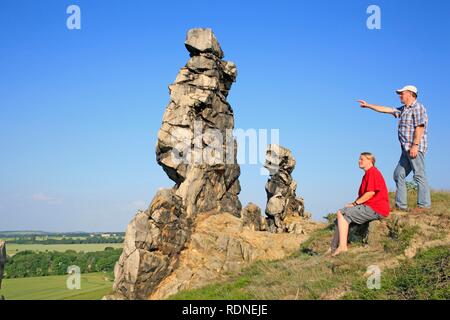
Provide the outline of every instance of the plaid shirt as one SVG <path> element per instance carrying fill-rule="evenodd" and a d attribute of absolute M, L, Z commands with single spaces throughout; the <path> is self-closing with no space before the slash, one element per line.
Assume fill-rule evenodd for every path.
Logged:
<path fill-rule="evenodd" d="M 410 106 L 405 105 L 394 110 L 393 117 L 399 118 L 398 131 L 398 137 L 401 145 L 404 150 L 408 151 L 412 146 L 414 138 L 414 132 L 416 127 L 423 125 L 424 127 L 424 133 L 420 140 L 419 147 L 419 151 L 425 153 L 427 149 L 427 130 L 428 118 L 425 107 L 420 103 L 416 101 Z"/>

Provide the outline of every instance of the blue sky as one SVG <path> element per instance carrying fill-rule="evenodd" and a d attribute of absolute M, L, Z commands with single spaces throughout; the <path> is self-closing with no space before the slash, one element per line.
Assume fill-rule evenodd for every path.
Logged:
<path fill-rule="evenodd" d="M 124 230 L 137 209 L 148 205 L 158 188 L 172 186 L 172 182 L 156 163 L 154 152 L 156 137 L 169 96 L 167 88 L 189 57 L 183 43 L 187 30 L 194 27 L 212 27 L 225 53 L 225 59 L 237 63 L 238 77 L 228 98 L 234 109 L 236 129 L 280 129 L 280 144 L 291 149 L 298 162 L 293 175 L 298 183 L 298 194 L 305 198 L 306 208 L 316 220 L 354 200 L 363 172 L 357 166 L 358 154 L 363 151 L 373 152 L 390 189 L 394 188 L 392 174 L 401 152 L 396 136 L 396 120 L 392 117 L 361 109 L 355 101 L 360 98 L 383 105 L 400 106 L 394 90 L 406 84 L 415 84 L 419 89 L 419 100 L 428 108 L 430 149 L 427 155 L 427 167 L 430 184 L 434 189 L 450 189 L 450 174 L 448 168 L 450 128 L 448 124 L 450 109 L 447 97 L 450 69 L 450 3 L 444 0 L 426 1 L 229 1 L 217 3 L 209 1 L 125 1 L 3 0 L 0 6 L 0 183 L 0 230 L 35 229 L 54 231 L 76 231 Z M 264 187 L 267 177 L 260 175 L 260 165 L 242 165 L 241 170 L 241 203 L 255 202 L 264 209 L 266 198 Z M 71 3 L 81 7 L 81 30 L 68 30 L 66 9 Z M 377 4 L 381 10 L 381 31 L 366 28 L 367 6 Z"/>

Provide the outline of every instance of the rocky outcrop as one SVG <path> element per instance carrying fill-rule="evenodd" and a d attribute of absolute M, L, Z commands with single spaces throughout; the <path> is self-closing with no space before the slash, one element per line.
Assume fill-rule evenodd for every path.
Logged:
<path fill-rule="evenodd" d="M 233 136 L 234 120 L 233 111 L 226 98 L 237 73 L 234 63 L 222 60 L 223 52 L 211 29 L 193 29 L 188 32 L 185 45 L 190 53 L 190 58 L 169 88 L 170 100 L 163 117 L 162 125 L 158 135 L 156 150 L 157 162 L 175 183 L 172 189 L 159 190 L 147 210 L 138 212 L 128 226 L 125 237 L 124 250 L 114 270 L 115 278 L 112 294 L 103 299 L 162 299 L 183 289 L 197 287 L 224 277 L 224 272 L 237 270 L 258 259 L 273 259 L 280 258 L 298 249 L 299 243 L 314 225 L 304 220 L 297 220 L 303 213 L 303 201 L 295 197 L 295 183 L 289 175 L 295 165 L 293 158 L 282 153 L 281 170 L 273 175 L 266 188 L 284 197 L 283 211 L 278 215 L 269 210 L 271 218 L 280 220 L 287 231 L 291 233 L 276 234 L 263 231 L 268 229 L 267 221 L 262 215 L 259 207 L 251 203 L 242 209 L 238 196 L 240 192 L 239 176 L 240 168 L 237 162 L 237 143 Z"/>
<path fill-rule="evenodd" d="M 296 162 L 290 150 L 281 146 L 274 144 L 268 146 L 266 154 L 265 168 L 268 169 L 270 177 L 266 184 L 267 203 L 265 212 L 267 217 L 268 230 L 272 232 L 298 232 L 296 227 L 293 223 L 287 224 L 286 217 L 300 217 L 309 218 L 309 214 L 304 211 L 304 202 L 303 198 L 297 197 L 296 194 L 297 183 L 293 180 L 291 174 L 295 168 Z"/>
<path fill-rule="evenodd" d="M 242 222 L 243 226 L 250 229 L 250 230 L 257 231 L 263 231 L 267 230 L 267 224 L 266 220 L 261 214 L 261 210 L 257 205 L 253 203 L 249 203 L 247 206 L 242 209 Z"/>
<path fill-rule="evenodd" d="M 159 191 L 146 211 L 139 211 L 129 225 L 126 232 L 124 250 L 115 268 L 114 292 L 104 299 L 147 299 L 164 278 L 171 274 L 177 268 L 180 253 L 188 243 L 192 232 L 192 224 L 199 212 L 229 212 L 239 218 L 241 211 L 241 204 L 238 197 L 240 190 L 239 180 L 240 168 L 236 159 L 237 145 L 232 133 L 234 126 L 234 113 L 226 98 L 232 84 L 236 79 L 237 71 L 234 63 L 222 60 L 223 52 L 211 29 L 193 29 L 188 32 L 185 45 L 190 54 L 190 58 L 185 66 L 180 71 L 173 84 L 169 86 L 170 101 L 164 114 L 156 146 L 156 157 L 158 163 L 176 184 L 172 189 Z"/>
<path fill-rule="evenodd" d="M 123 252 L 114 270 L 115 278 L 113 289 L 115 294 L 109 298 L 121 299 L 146 299 L 159 283 L 164 278 L 171 273 L 178 263 L 178 257 L 190 236 L 192 220 L 186 214 L 180 197 L 176 195 L 174 190 L 165 189 L 158 192 L 155 196 L 149 208 L 145 211 L 139 211 L 127 227 Z"/>
<path fill-rule="evenodd" d="M 240 168 L 236 161 L 237 145 L 232 133 L 234 126 L 234 118 L 233 109 L 227 101 L 227 95 L 237 75 L 237 70 L 234 63 L 222 60 L 223 52 L 214 34 L 211 29 L 193 29 L 188 32 L 185 44 L 191 56 L 186 65 L 181 69 L 174 82 L 169 88 L 170 94 L 170 101 L 164 114 L 161 128 L 159 132 L 156 150 L 157 160 L 167 174 L 176 184 L 176 194 L 180 196 L 189 216 L 197 212 L 214 211 L 228 211 L 239 217 L 241 210 L 241 204 L 238 198 L 240 191 L 240 186 L 238 178 L 240 174 Z"/>
<path fill-rule="evenodd" d="M 0 288 L 1 290 L 2 281 L 3 277 L 4 269 L 6 262 L 6 246 L 4 241 L 0 240 Z M 4 299 L 3 298 L 0 294 L 0 300 Z"/>
<path fill-rule="evenodd" d="M 197 288 L 213 282 L 221 281 L 227 279 L 227 274 L 234 273 L 258 260 L 271 260 L 280 259 L 298 250 L 301 242 L 305 240 L 310 233 L 322 227 L 320 223 L 311 222 L 303 219 L 302 224 L 305 234 L 296 234 L 284 233 L 278 234 L 254 231 L 244 225 L 242 220 L 228 213 L 217 213 L 199 215 L 195 222 L 195 228 L 189 246 L 180 255 L 178 268 L 160 283 L 150 297 L 152 299 L 164 299 L 182 290 L 187 290 Z"/>

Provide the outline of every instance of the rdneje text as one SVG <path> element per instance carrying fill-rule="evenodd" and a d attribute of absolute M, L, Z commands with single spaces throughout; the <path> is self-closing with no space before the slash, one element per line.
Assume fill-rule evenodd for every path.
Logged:
<path fill-rule="evenodd" d="M 226 305 L 225 309 L 219 307 L 213 306 L 195 306 L 189 303 L 189 306 L 183 307 L 182 314 L 185 315 L 207 315 L 212 318 L 218 313 L 224 313 L 228 315 L 247 315 L 260 316 L 268 314 L 268 308 L 266 304 L 258 305 L 260 304 L 240 305 L 236 304 Z"/>

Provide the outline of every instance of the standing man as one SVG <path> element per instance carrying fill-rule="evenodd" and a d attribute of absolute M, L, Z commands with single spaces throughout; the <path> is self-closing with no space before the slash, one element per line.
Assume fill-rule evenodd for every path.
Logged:
<path fill-rule="evenodd" d="M 402 210 L 407 210 L 407 197 L 406 178 L 412 170 L 414 174 L 414 180 L 417 184 L 418 188 L 418 207 L 415 211 L 420 212 L 431 207 L 430 190 L 426 176 L 425 167 L 425 154 L 427 150 L 427 132 L 428 116 L 425 108 L 421 103 L 417 101 L 418 90 L 415 86 L 409 85 L 396 91 L 399 96 L 403 106 L 396 108 L 392 108 L 369 104 L 363 100 L 358 100 L 362 108 L 368 108 L 378 112 L 390 114 L 399 119 L 398 130 L 398 136 L 402 150 L 402 153 L 398 164 L 394 172 L 394 178 L 397 188 L 395 201 L 397 209 Z"/>

